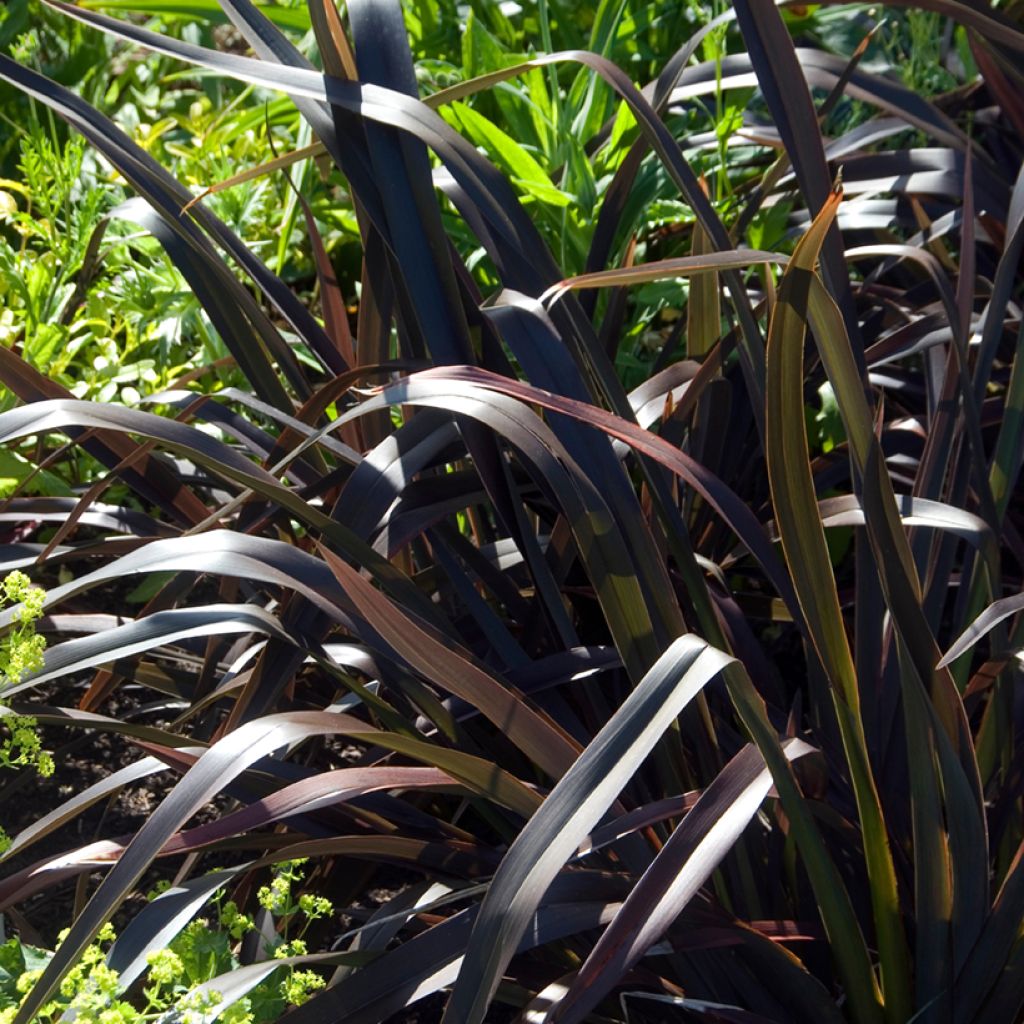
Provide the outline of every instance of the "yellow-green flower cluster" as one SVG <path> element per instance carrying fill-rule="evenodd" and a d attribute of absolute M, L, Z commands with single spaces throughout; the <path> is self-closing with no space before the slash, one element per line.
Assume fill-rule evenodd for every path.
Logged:
<path fill-rule="evenodd" d="M 168 890 L 171 886 L 171 882 L 165 879 L 157 881 L 152 889 L 147 892 L 146 897 L 147 901 L 151 902 Z"/>
<path fill-rule="evenodd" d="M 9 714 L 4 716 L 3 721 L 10 733 L 0 743 L 0 765 L 7 767 L 27 766 L 34 765 L 41 776 L 47 777 L 53 774 L 55 766 L 51 754 L 42 749 L 42 742 L 37 730 L 37 721 L 34 717 Z"/>
<path fill-rule="evenodd" d="M 296 938 L 292 940 L 283 942 L 276 947 L 273 951 L 274 958 L 283 959 L 294 956 L 300 956 L 308 954 L 308 948 L 305 942 L 301 939 Z"/>
<path fill-rule="evenodd" d="M 333 911 L 333 905 L 330 900 L 325 897 L 308 893 L 300 895 L 299 908 L 306 916 L 310 920 L 329 917 Z"/>
<path fill-rule="evenodd" d="M 311 970 L 295 970 L 282 984 L 282 993 L 287 1003 L 292 1005 L 299 1006 L 309 1000 L 314 992 L 325 987 L 325 981 L 322 976 Z"/>
<path fill-rule="evenodd" d="M 224 1000 L 220 992 L 204 990 L 194 990 L 186 995 L 178 1004 L 176 1009 L 179 1013 L 182 1024 L 208 1024 L 212 1020 L 217 1008 Z"/>
<path fill-rule="evenodd" d="M 276 916 L 282 917 L 292 914 L 298 907 L 292 903 L 291 894 L 292 884 L 302 879 L 304 873 L 301 869 L 307 859 L 303 858 L 284 862 L 278 865 L 270 886 L 262 886 L 257 893 L 257 899 L 261 906 Z"/>
<path fill-rule="evenodd" d="M 220 925 L 227 930 L 233 939 L 239 940 L 248 932 L 256 928 L 253 919 L 248 915 L 242 914 L 234 901 L 226 901 L 219 911 Z"/>
<path fill-rule="evenodd" d="M 140 1024 L 145 1018 L 140 1012 L 127 1002 L 118 998 L 120 986 L 118 974 L 104 963 L 106 955 L 103 947 L 114 940 L 115 934 L 111 925 L 107 924 L 100 930 L 95 941 L 87 947 L 79 962 L 60 983 L 59 997 L 42 1006 L 35 1019 L 36 1024 L 52 1024 L 66 1017 L 75 1020 L 77 1024 Z M 31 990 L 43 972 L 41 968 L 24 971 L 17 979 L 14 989 L 23 997 Z M 6 1007 L 0 1014 L 0 1024 L 9 1024 L 17 1014 L 18 1007 Z M 58 937 L 62 943 L 70 930 L 66 929 Z"/>
<path fill-rule="evenodd" d="M 8 635 L 0 640 L 0 681 L 10 684 L 17 684 L 24 675 L 42 667 L 46 639 L 35 631 L 35 622 L 42 616 L 45 599 L 45 591 L 33 586 L 25 573 L 16 570 L 8 574 L 0 584 L 0 604 L 20 603 L 16 624 Z M 34 766 L 41 775 L 48 776 L 54 772 L 54 763 L 51 755 L 43 750 L 36 719 L 7 712 L 2 719 L 9 735 L 0 741 L 0 765 L 5 767 Z M 0 850 L 10 843 L 5 834 L 0 834 Z"/>
<path fill-rule="evenodd" d="M 38 587 L 34 587 L 26 574 L 17 570 L 8 574 L 0 585 L 0 594 L 3 603 L 20 603 L 21 607 L 16 620 L 18 624 L 0 646 L 0 669 L 10 683 L 17 683 L 26 672 L 34 671 L 42 666 L 46 640 L 36 633 L 34 623 L 42 616 L 46 593 Z"/>
<path fill-rule="evenodd" d="M 29 578 L 25 573 L 15 570 L 8 574 L 3 581 L 3 595 L 6 602 L 13 603 L 23 603 L 19 618 L 23 625 L 27 625 L 41 617 L 45 600 L 45 593 L 41 588 L 33 587 Z"/>
<path fill-rule="evenodd" d="M 20 630 L 10 636 L 3 669 L 11 685 L 20 681 L 23 675 L 41 668 L 43 664 L 43 654 L 46 646 L 44 637 L 34 632 L 28 634 Z"/>
<path fill-rule="evenodd" d="M 282 876 L 276 876 L 272 881 L 270 886 L 263 886 L 258 890 L 257 899 L 261 906 L 269 912 L 279 916 L 285 914 L 289 905 L 291 882 Z"/>
<path fill-rule="evenodd" d="M 184 976 L 184 965 L 181 959 L 172 949 L 165 949 L 149 952 L 146 959 L 150 969 L 149 974 L 149 980 L 156 986 L 162 987 L 176 985 Z"/>
<path fill-rule="evenodd" d="M 333 912 L 331 900 L 313 893 L 296 894 L 294 890 L 304 877 L 303 859 L 277 865 L 271 884 L 260 890 L 259 901 L 276 916 L 279 932 L 269 942 L 265 952 L 280 962 L 249 992 L 229 1004 L 216 989 L 216 978 L 239 967 L 234 944 L 256 928 L 253 920 L 222 892 L 216 900 L 217 921 L 197 917 L 183 928 L 167 947 L 147 954 L 148 974 L 141 994 L 145 999 L 122 1000 L 119 974 L 106 964 L 109 946 L 116 938 L 112 925 L 106 924 L 63 980 L 52 1000 L 40 1009 L 32 1024 L 54 1024 L 72 1017 L 77 1024 L 153 1024 L 172 1015 L 177 1024 L 269 1024 L 281 1017 L 289 1006 L 300 1006 L 326 985 L 323 975 L 287 961 L 308 956 L 309 948 L 303 936 L 313 921 L 329 917 Z M 40 967 L 13 975 L 0 1014 L 0 1024 L 12 1024 L 18 1009 L 8 1003 L 22 1001 L 44 972 Z M 50 955 L 37 950 L 34 967 Z M 167 883 L 159 884 L 151 899 L 167 888 Z M 66 928 L 57 939 L 63 943 L 70 932 Z"/>

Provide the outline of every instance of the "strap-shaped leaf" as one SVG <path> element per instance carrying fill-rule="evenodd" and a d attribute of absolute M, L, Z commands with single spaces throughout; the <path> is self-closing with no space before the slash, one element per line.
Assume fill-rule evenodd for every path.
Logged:
<path fill-rule="evenodd" d="M 807 206 L 813 211 L 822 207 L 830 192 L 830 178 L 818 116 L 800 66 L 791 37 L 784 24 L 781 13 L 774 5 L 750 0 L 737 0 L 734 9 L 762 93 L 782 138 L 785 150 L 792 164 Z M 836 296 L 852 336 L 857 329 L 857 320 L 850 289 L 849 275 L 843 255 L 842 242 L 837 229 L 829 224 L 829 230 L 820 244 L 823 271 L 832 291 Z"/>
<path fill-rule="evenodd" d="M 0 443 L 33 434 L 70 428 L 109 428 L 111 432 L 135 433 L 158 440 L 172 450 L 194 460 L 218 475 L 246 487 L 276 502 L 320 530 L 336 547 L 392 585 L 396 585 L 406 601 L 428 619 L 437 621 L 438 613 L 407 578 L 344 525 L 315 508 L 294 491 L 280 484 L 272 474 L 227 445 L 195 428 L 139 410 L 75 400 L 53 400 L 11 410 L 0 415 Z M 294 454 L 300 455 L 312 442 L 306 442 Z"/>
<path fill-rule="evenodd" d="M 190 638 L 238 633 L 258 632 L 292 642 L 275 616 L 254 605 L 209 605 L 204 607 L 169 609 L 86 636 L 49 647 L 45 653 L 43 667 L 37 672 L 25 676 L 20 684 L 4 689 L 8 696 L 84 669 L 134 655 L 163 645 Z"/>
<path fill-rule="evenodd" d="M 212 894 L 233 880 L 235 876 L 251 867 L 249 863 L 224 868 L 206 875 L 187 880 L 162 893 L 140 910 L 120 934 L 107 955 L 107 965 L 118 972 L 120 985 L 125 989 L 147 968 L 146 956 L 149 952 L 167 947 L 173 939 L 195 915 Z"/>
<path fill-rule="evenodd" d="M 801 618 L 792 584 L 763 528 L 748 506 L 725 484 L 683 451 L 658 436 L 598 407 L 575 401 L 487 371 L 469 367 L 445 367 L 421 372 L 387 388 L 331 425 L 332 429 L 355 417 L 389 404 L 413 404 L 458 409 L 460 413 L 491 419 L 499 412 L 507 423 L 509 414 L 490 392 L 513 397 L 570 416 L 630 445 L 634 450 L 665 466 L 691 486 L 719 513 L 759 563 L 796 619 Z M 526 422 L 524 413 L 516 413 L 517 421 Z"/>
<path fill-rule="evenodd" d="M 508 851 L 483 902 L 444 1020 L 470 1024 L 482 1021 L 502 973 L 519 944 L 529 920 L 536 911 L 554 877 L 609 808 L 672 721 L 730 659 L 691 634 L 676 640 L 639 684 L 553 790 Z"/>
<path fill-rule="evenodd" d="M 326 549 L 321 549 L 323 557 L 340 584 L 362 610 L 374 627 L 403 658 L 432 681 L 471 702 L 521 749 L 554 778 L 561 777 L 580 748 L 551 719 L 527 706 L 511 688 L 504 685 L 470 659 L 467 652 L 454 649 L 430 633 L 400 608 L 377 591 L 353 569 Z"/>
<path fill-rule="evenodd" d="M 943 656 L 939 664 L 940 668 L 949 665 L 972 647 L 1001 621 L 1024 610 L 1024 594 L 1017 594 L 995 601 L 984 610 L 970 625 Z"/>
<path fill-rule="evenodd" d="M 909 959 L 900 911 L 895 872 L 883 813 L 867 752 L 856 673 L 846 633 L 808 459 L 808 444 L 803 409 L 803 354 L 810 289 L 818 254 L 837 210 L 842 192 L 833 191 L 808 233 L 800 240 L 782 281 L 770 325 L 767 353 L 766 455 L 776 523 L 810 639 L 830 682 L 862 829 L 882 968 L 882 982 L 887 1019 L 894 1024 L 910 1016 Z"/>
<path fill-rule="evenodd" d="M 577 973 L 565 995 L 555 1005 L 547 1019 L 554 1024 L 572 1024 L 583 1019 L 663 934 L 738 840 L 771 788 L 772 778 L 757 748 L 750 744 L 738 753 L 709 785 L 638 882 Z M 807 975 L 804 1005 L 814 1001 L 819 1010 L 818 1021 L 841 1019 L 829 995 Z M 814 750 L 801 740 L 790 740 L 783 747 L 787 759 L 793 760 Z"/>

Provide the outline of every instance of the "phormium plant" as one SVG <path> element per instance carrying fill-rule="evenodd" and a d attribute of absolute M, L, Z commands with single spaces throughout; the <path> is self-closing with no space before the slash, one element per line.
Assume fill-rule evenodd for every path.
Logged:
<path fill-rule="evenodd" d="M 1024 113 L 1019 66 L 1024 40 L 1010 7 L 929 0 L 980 77 L 931 100 L 863 64 L 864 47 L 836 54 L 815 43 L 831 12 L 745 0 L 697 26 L 642 89 L 607 56 L 648 6 L 601 4 L 586 48 L 506 59 L 498 7 L 472 3 L 475 77 L 416 75 L 400 7 L 393 0 L 309 1 L 316 61 L 250 0 L 219 3 L 252 56 L 156 35 L 137 21 L 49 0 L 70 17 L 161 54 L 291 99 L 347 189 L 362 244 L 359 280 L 337 277 L 309 214 L 320 307 L 311 309 L 168 171 L 78 95 L 3 57 L 0 75 L 84 135 L 137 194 L 131 216 L 159 241 L 187 281 L 248 387 L 204 390 L 202 367 L 146 410 L 76 400 L 11 348 L 0 348 L 0 379 L 23 403 L 0 416 L 4 443 L 36 437 L 37 461 L 78 488 L 74 500 L 12 497 L 1 515 L 20 527 L 4 558 L 45 585 L 46 661 L 5 696 L 39 723 L 131 744 L 139 757 L 23 827 L 3 856 L 17 857 L 96 803 L 167 768 L 180 776 L 136 834 L 65 844 L 0 880 L 0 908 L 30 908 L 34 894 L 78 877 L 77 914 L 13 1019 L 29 1024 L 153 868 L 174 863 L 176 887 L 131 917 L 106 957 L 122 1003 L 145 1006 L 145 972 L 222 890 L 266 940 L 285 926 L 255 895 L 276 864 L 309 858 L 298 902 L 324 896 L 347 916 L 318 918 L 287 962 L 320 980 L 287 994 L 289 1023 L 400 1020 L 407 1007 L 444 990 L 444 1021 L 540 1020 L 1010 1022 L 1024 1004 L 1021 647 L 1022 278 Z M 209 1020 L 235 1006 L 282 964 L 239 933 L 222 971 L 194 990 Z M 665 318 L 644 321 L 656 340 L 639 386 L 627 392 L 615 358 L 655 284 Z M 148 603 L 125 615 L 123 580 L 152 577 Z M 732 114 L 704 135 L 691 129 L 709 107 Z M 559 13 L 537 10 L 546 45 Z M 385 891 L 375 910 L 365 900 L 379 878 Z"/>

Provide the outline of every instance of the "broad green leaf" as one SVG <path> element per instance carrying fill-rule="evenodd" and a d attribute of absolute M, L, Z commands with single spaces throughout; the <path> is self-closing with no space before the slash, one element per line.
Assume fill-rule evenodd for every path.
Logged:
<path fill-rule="evenodd" d="M 544 192 L 560 197 L 559 205 L 566 205 L 572 201 L 571 197 L 555 187 L 545 169 L 522 145 L 487 118 L 465 103 L 457 102 L 446 108 L 445 113 L 457 127 L 461 127 L 471 140 L 487 149 L 508 172 L 526 186 L 532 186 Z"/>

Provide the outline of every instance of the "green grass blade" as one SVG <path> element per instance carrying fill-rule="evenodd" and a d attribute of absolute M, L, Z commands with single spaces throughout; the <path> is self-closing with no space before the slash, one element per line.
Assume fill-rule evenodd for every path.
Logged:
<path fill-rule="evenodd" d="M 81 6 L 117 14 L 131 14 L 189 21 L 202 21 L 212 24 L 227 24 L 229 20 L 221 6 L 216 0 L 87 0 Z M 311 29 L 309 13 L 301 6 L 289 7 L 276 3 L 261 4 L 262 11 L 269 20 L 279 28 L 303 34 Z"/>

